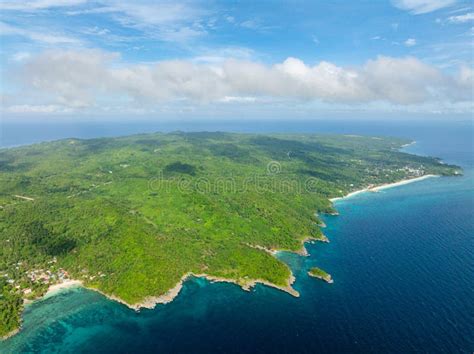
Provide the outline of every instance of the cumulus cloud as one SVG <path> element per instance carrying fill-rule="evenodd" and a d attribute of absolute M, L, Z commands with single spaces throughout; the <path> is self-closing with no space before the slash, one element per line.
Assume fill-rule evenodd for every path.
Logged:
<path fill-rule="evenodd" d="M 474 78 L 474 71 L 473 69 L 466 66 L 462 66 L 460 70 L 458 75 L 457 80 L 461 86 L 467 89 L 470 89 L 472 94 Z"/>
<path fill-rule="evenodd" d="M 312 66 L 296 58 L 289 58 L 281 63 L 270 65 L 244 60 L 231 59 L 217 63 L 199 63 L 183 60 L 172 60 L 143 65 L 130 65 L 120 62 L 118 55 L 95 50 L 80 51 L 47 51 L 26 61 L 17 74 L 26 88 L 54 98 L 55 103 L 70 107 L 83 107 L 94 106 L 104 99 L 108 102 L 129 100 L 140 105 L 156 105 L 172 101 L 209 102 L 256 102 L 258 98 L 270 98 L 277 100 L 318 101 L 333 103 L 349 103 L 386 102 L 399 105 L 406 105 L 434 101 L 454 101 L 471 99 L 473 80 L 472 70 L 464 67 L 457 76 L 449 76 L 413 57 L 395 58 L 382 56 L 369 61 L 359 68 L 346 68 L 324 61 Z"/>
<path fill-rule="evenodd" d="M 392 4 L 396 7 L 400 9 L 408 11 L 413 14 L 423 14 L 432 12 L 443 8 L 448 7 L 456 3 L 456 0 L 392 0 Z"/>
<path fill-rule="evenodd" d="M 55 96 L 59 103 L 72 107 L 83 107 L 91 105 L 94 101 L 94 95 L 110 85 L 110 75 L 109 70 L 106 65 L 119 56 L 113 53 L 107 53 L 96 50 L 87 50 L 82 52 L 70 51 L 48 51 L 32 58 L 23 65 L 18 73 L 20 80 L 25 84 L 26 88 L 41 93 L 48 93 Z"/>

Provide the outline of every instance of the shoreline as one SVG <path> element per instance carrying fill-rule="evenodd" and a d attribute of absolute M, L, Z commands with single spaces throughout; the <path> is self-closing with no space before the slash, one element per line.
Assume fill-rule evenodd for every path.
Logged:
<path fill-rule="evenodd" d="M 167 290 L 164 294 L 157 296 L 147 296 L 140 302 L 134 304 L 130 304 L 124 300 L 112 294 L 108 294 L 97 288 L 87 286 L 81 280 L 69 279 L 62 282 L 50 285 L 45 294 L 37 298 L 30 300 L 25 298 L 23 301 L 24 306 L 28 306 L 37 301 L 41 301 L 50 297 L 54 296 L 67 289 L 78 287 L 97 292 L 110 300 L 120 303 L 133 310 L 138 312 L 141 308 L 153 309 L 159 304 L 166 304 L 172 302 L 179 294 L 185 282 L 191 277 L 207 279 L 210 283 L 222 282 L 234 284 L 238 286 L 245 291 L 251 291 L 258 283 L 287 293 L 295 297 L 301 296 L 292 286 L 296 279 L 290 268 L 290 274 L 286 281 L 286 286 L 277 285 L 263 279 L 250 279 L 242 282 L 238 280 L 214 276 L 205 273 L 197 274 L 190 272 L 183 275 L 174 287 Z M 308 237 L 302 240 L 302 249 L 298 251 L 289 251 L 306 257 L 308 254 L 305 248 L 305 243 L 311 241 L 330 242 L 323 234 L 321 238 Z M 21 324 L 20 327 L 13 330 L 4 336 L 0 337 L 0 341 L 6 340 L 21 332 Z M 267 252 L 274 256 L 279 252 L 284 250 L 272 250 L 264 247 L 248 245 L 250 247 Z"/>
<path fill-rule="evenodd" d="M 330 243 L 330 241 L 327 237 L 327 236 L 322 233 L 319 237 L 315 237 L 311 236 L 306 238 L 302 240 L 302 244 L 301 248 L 297 251 L 288 251 L 286 252 L 291 252 L 297 254 L 301 256 L 306 257 L 310 256 L 310 255 L 306 248 L 306 243 L 314 243 L 319 242 L 326 243 Z M 275 252 L 279 252 L 281 251 L 277 251 Z M 318 227 L 320 227 L 319 224 Z"/>
<path fill-rule="evenodd" d="M 223 282 L 234 284 L 240 286 L 244 291 L 249 291 L 259 283 L 285 292 L 298 298 L 300 294 L 291 286 L 296 279 L 290 269 L 290 276 L 287 280 L 287 286 L 279 286 L 262 279 L 255 279 L 249 280 L 245 283 L 241 283 L 237 280 L 214 276 L 206 274 L 195 274 L 191 272 L 187 273 L 181 277 L 177 284 L 162 295 L 145 297 L 142 301 L 134 304 L 130 304 L 118 297 L 112 294 L 108 294 L 94 287 L 89 287 L 79 280 L 69 280 L 59 283 L 51 285 L 43 296 L 32 300 L 24 300 L 25 307 L 37 301 L 40 301 L 55 295 L 67 289 L 78 287 L 82 287 L 89 290 L 94 291 L 99 293 L 108 299 L 122 304 L 133 310 L 138 311 L 143 308 L 151 309 L 155 308 L 157 304 L 166 304 L 172 302 L 179 294 L 183 286 L 185 281 L 192 277 L 199 278 L 203 278 L 209 281 L 210 283 Z M 13 331 L 9 335 L 1 339 L 6 339 L 18 333 L 22 328 L 18 328 Z"/>
<path fill-rule="evenodd" d="M 18 328 L 17 328 L 13 330 L 1 337 L 0 336 L 0 341 L 4 341 L 10 338 L 11 337 L 12 337 L 19 333 L 21 329 L 21 327 L 20 327 Z"/>
<path fill-rule="evenodd" d="M 308 271 L 307 274 L 311 277 L 322 280 L 329 284 L 333 284 L 334 282 L 331 275 L 330 274 L 324 275 L 326 276 L 320 275 L 316 275 L 311 273 L 311 271 Z"/>
<path fill-rule="evenodd" d="M 404 144 L 400 146 L 400 149 L 405 148 L 414 144 L 416 144 L 416 142 L 414 139 L 412 142 Z"/>
<path fill-rule="evenodd" d="M 184 284 L 190 277 L 203 278 L 207 280 L 211 283 L 220 282 L 231 283 L 237 285 L 244 291 L 249 291 L 259 283 L 285 292 L 295 297 L 301 296 L 292 286 L 296 279 L 290 268 L 290 273 L 285 286 L 280 286 L 262 279 L 243 280 L 226 278 L 209 275 L 204 273 L 200 274 L 196 274 L 189 272 L 183 275 L 174 287 L 167 290 L 164 294 L 157 296 L 148 296 L 138 303 L 130 304 L 118 297 L 112 294 L 107 294 L 97 288 L 85 286 L 82 281 L 71 279 L 51 285 L 43 296 L 32 300 L 24 300 L 24 305 L 26 306 L 36 301 L 39 301 L 53 296 L 66 289 L 77 287 L 82 287 L 89 290 L 98 292 L 108 299 L 122 304 L 133 310 L 138 311 L 143 308 L 149 309 L 153 309 L 159 304 L 166 304 L 172 302 L 179 294 Z M 339 200 L 349 198 L 360 193 L 371 192 L 377 192 L 381 190 L 392 188 L 434 177 L 440 177 L 437 175 L 428 174 L 423 176 L 405 179 L 397 182 L 383 184 L 378 186 L 371 186 L 351 192 L 342 197 L 329 198 L 329 201 L 333 203 Z M 282 251 L 288 251 L 303 256 L 309 256 L 305 244 L 308 242 L 329 242 L 329 240 L 323 233 L 320 237 L 307 237 L 301 240 L 301 249 L 294 251 L 271 249 L 256 245 L 246 244 L 250 247 L 261 250 L 275 256 Z M 15 335 L 21 331 L 21 326 L 0 339 L 5 340 Z M 329 283 L 333 283 L 333 278 L 329 275 L 328 279 L 308 273 L 309 275 L 323 280 Z M 325 227 L 324 223 L 316 226 L 320 227 Z M 412 142 L 401 147 L 403 147 L 416 143 Z"/>
<path fill-rule="evenodd" d="M 329 200 L 333 203 L 339 200 L 346 199 L 359 194 L 367 192 L 378 192 L 382 190 L 396 187 L 416 182 L 435 177 L 439 177 L 439 175 L 428 174 L 423 176 L 405 179 L 397 182 L 390 183 L 384 184 L 377 186 L 371 186 L 358 190 L 351 192 L 344 196 L 340 197 L 330 198 Z"/>
<path fill-rule="evenodd" d="M 240 286 L 244 291 L 249 291 L 259 283 L 285 292 L 298 298 L 301 295 L 291 286 L 296 279 L 290 269 L 290 276 L 287 280 L 287 286 L 279 286 L 262 279 L 249 280 L 243 283 L 238 280 L 214 276 L 203 273 L 201 274 L 196 274 L 189 272 L 183 275 L 174 287 L 170 288 L 163 295 L 145 297 L 142 301 L 134 304 L 130 304 L 118 297 L 112 294 L 107 294 L 97 288 L 85 286 L 81 280 L 69 280 L 59 283 L 51 285 L 43 296 L 34 300 L 25 300 L 25 305 L 54 295 L 66 289 L 79 286 L 89 290 L 98 292 L 108 299 L 121 303 L 133 310 L 138 311 L 143 308 L 151 309 L 155 308 L 157 304 L 166 304 L 172 302 L 179 294 L 184 284 L 190 277 L 203 278 L 212 283 L 219 282 L 231 283 Z M 367 187 L 363 189 L 351 192 L 342 197 L 330 198 L 330 202 L 348 198 L 361 193 L 370 192 L 375 192 L 411 183 L 438 176 L 429 174 L 422 176 L 403 180 L 396 182 Z M 330 241 L 323 233 L 321 238 L 312 237 L 308 237 L 301 240 L 302 248 L 297 251 L 288 251 L 303 256 L 309 256 L 304 243 L 313 241 L 326 242 Z M 267 252 L 274 256 L 278 253 L 285 250 L 268 249 L 262 246 L 258 246 L 248 244 L 247 246 Z M 14 335 L 20 331 L 20 329 L 11 332 L 9 337 Z"/>
<path fill-rule="evenodd" d="M 327 236 L 322 233 L 318 237 L 310 236 L 306 237 L 300 241 L 302 246 L 297 250 L 281 249 L 273 249 L 267 248 L 262 246 L 245 243 L 248 247 L 264 251 L 274 256 L 281 252 L 287 252 L 296 254 L 302 256 L 309 256 L 305 244 L 308 243 L 313 243 L 318 242 L 329 243 L 330 241 Z M 322 225 L 317 225 L 318 227 L 322 227 Z"/>
<path fill-rule="evenodd" d="M 41 301 L 57 294 L 66 289 L 77 287 L 84 287 L 82 281 L 69 279 L 62 282 L 50 285 L 47 290 L 42 296 L 32 299 L 23 299 L 23 306 L 25 307 L 30 305 L 37 301 Z M 0 341 L 4 341 L 14 336 L 20 332 L 22 328 L 23 319 L 21 319 L 19 327 L 13 330 L 5 335 L 0 337 Z"/>
<path fill-rule="evenodd" d="M 57 294 L 66 289 L 77 287 L 84 287 L 83 282 L 78 280 L 69 279 L 62 282 L 54 284 L 49 286 L 46 292 L 41 296 L 34 299 L 24 299 L 23 302 L 24 306 L 27 306 L 37 301 L 42 301 L 40 300 L 46 299 Z"/>
<path fill-rule="evenodd" d="M 259 283 L 285 292 L 296 297 L 300 296 L 299 292 L 295 290 L 292 285 L 296 279 L 290 269 L 290 276 L 287 280 L 286 286 L 279 286 L 262 279 L 249 280 L 243 283 L 238 280 L 214 276 L 203 273 L 201 274 L 196 274 L 189 272 L 183 275 L 174 287 L 170 288 L 163 295 L 145 297 L 142 301 L 134 304 L 130 304 L 118 297 L 112 294 L 107 294 L 99 289 L 86 286 L 82 281 L 72 279 L 59 283 L 51 285 L 43 296 L 33 300 L 24 300 L 25 307 L 26 306 L 36 301 L 42 300 L 55 295 L 64 290 L 75 287 L 81 287 L 99 293 L 108 299 L 122 304 L 133 310 L 138 311 L 143 308 L 149 309 L 153 309 L 159 304 L 166 304 L 172 302 L 179 294 L 184 284 L 190 277 L 203 278 L 212 283 L 219 282 L 231 283 L 239 286 L 243 291 L 249 291 Z M 419 177 L 411 178 L 392 183 L 383 184 L 383 185 L 367 187 L 363 189 L 351 192 L 342 197 L 330 198 L 330 202 L 348 198 L 361 193 L 370 192 L 374 192 L 415 182 L 429 178 L 440 176 L 430 174 Z M 294 251 L 270 249 L 261 246 L 248 244 L 247 246 L 261 250 L 275 256 L 280 252 L 291 252 L 303 256 L 308 256 L 309 254 L 306 249 L 305 244 L 308 242 L 329 242 L 328 238 L 322 233 L 321 237 L 307 237 L 301 240 L 301 249 Z M 20 327 L 1 339 L 3 340 L 15 335 L 22 329 Z"/>
<path fill-rule="evenodd" d="M 44 299 L 55 295 L 63 290 L 70 288 L 76 287 L 83 286 L 83 282 L 78 280 L 74 280 L 70 279 L 72 280 L 67 280 L 63 282 L 54 284 L 49 287 L 47 291 L 40 299 Z"/>
<path fill-rule="evenodd" d="M 299 297 L 301 295 L 291 286 L 296 279 L 290 269 L 290 276 L 287 280 L 287 285 L 283 287 L 269 282 L 265 280 L 261 279 L 250 280 L 244 283 L 239 283 L 238 280 L 231 279 L 204 274 L 195 274 L 191 272 L 184 274 L 175 286 L 162 295 L 145 297 L 142 301 L 134 304 L 130 304 L 116 296 L 107 294 L 98 289 L 85 287 L 87 289 L 98 292 L 107 298 L 123 304 L 133 310 L 138 311 L 143 308 L 150 309 L 154 309 L 159 304 L 166 304 L 172 302 L 179 294 L 183 286 L 185 281 L 192 277 L 199 278 L 203 278 L 207 280 L 211 283 L 221 282 L 234 284 L 239 286 L 243 291 L 249 291 L 259 283 L 285 292 L 295 297 Z"/>

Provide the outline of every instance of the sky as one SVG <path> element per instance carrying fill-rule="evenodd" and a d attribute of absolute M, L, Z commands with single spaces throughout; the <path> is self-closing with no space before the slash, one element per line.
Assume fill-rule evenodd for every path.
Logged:
<path fill-rule="evenodd" d="M 472 1 L 454 0 L 412 0 L 212 1 L 191 1 L 41 0 L 0 0 L 0 112 L 2 119 L 43 119 L 47 117 L 57 119 L 171 119 L 175 118 L 238 119 L 272 118 L 279 119 L 335 117 L 373 117 L 387 119 L 420 116 L 433 116 L 443 119 L 473 116 L 473 71 L 474 7 Z"/>

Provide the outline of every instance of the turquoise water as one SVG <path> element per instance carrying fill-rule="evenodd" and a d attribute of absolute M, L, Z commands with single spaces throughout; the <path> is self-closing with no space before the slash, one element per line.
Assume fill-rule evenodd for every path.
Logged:
<path fill-rule="evenodd" d="M 171 303 L 137 313 L 94 292 L 82 289 L 73 289 L 30 305 L 24 313 L 24 328 L 20 334 L 0 344 L 0 352 L 72 352 L 76 353 L 199 352 L 288 352 L 352 352 L 395 353 L 420 352 L 471 353 L 474 349 L 474 269 L 473 250 L 474 222 L 474 173 L 472 137 L 472 127 L 450 125 L 420 129 L 389 129 L 392 135 L 413 137 L 419 142 L 409 148 L 410 152 L 439 156 L 449 162 L 462 165 L 466 176 L 455 178 L 434 178 L 376 193 L 365 193 L 336 203 L 341 216 L 325 218 L 327 235 L 332 243 L 308 245 L 309 258 L 285 253 L 279 256 L 290 265 L 296 276 L 295 288 L 301 293 L 300 299 L 264 286 L 258 286 L 251 292 L 242 291 L 237 286 L 194 279 L 186 282 L 179 296 Z M 331 273 L 336 283 L 330 284 L 306 276 L 307 269 L 316 265 Z M 351 132 L 377 134 L 377 127 L 353 126 Z"/>

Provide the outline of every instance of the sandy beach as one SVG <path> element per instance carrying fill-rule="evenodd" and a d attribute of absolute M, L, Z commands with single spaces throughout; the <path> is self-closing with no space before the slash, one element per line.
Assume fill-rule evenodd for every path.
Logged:
<path fill-rule="evenodd" d="M 416 141 L 412 141 L 412 142 L 405 144 L 400 147 L 400 149 L 405 148 L 414 144 L 416 144 Z"/>
<path fill-rule="evenodd" d="M 346 199 L 353 196 L 361 193 L 370 192 L 377 192 L 382 190 L 400 186 L 411 183 L 420 181 L 429 178 L 436 177 L 440 177 L 436 175 L 428 174 L 430 175 L 424 175 L 424 176 L 407 179 L 392 183 L 385 184 L 378 186 L 371 187 L 367 187 L 363 189 L 352 192 L 342 197 L 339 197 L 328 199 L 332 202 L 343 199 Z"/>
<path fill-rule="evenodd" d="M 358 190 L 350 193 L 342 197 L 337 197 L 328 199 L 332 202 L 336 202 L 335 201 L 348 198 L 358 194 L 363 193 L 369 191 L 369 189 L 367 188 L 363 188 L 365 189 Z"/>
<path fill-rule="evenodd" d="M 51 285 L 48 289 L 46 293 L 42 296 L 32 300 L 28 299 L 23 300 L 24 305 L 27 306 L 33 303 L 33 302 L 41 300 L 55 295 L 59 292 L 65 289 L 74 287 L 83 286 L 82 282 L 78 280 L 65 280 L 63 282 Z M 15 329 L 6 335 L 1 337 L 0 336 L 0 340 L 5 340 L 15 335 L 21 331 L 21 324 L 20 327 Z"/>
<path fill-rule="evenodd" d="M 42 298 L 46 298 L 50 296 L 54 295 L 62 290 L 73 287 L 83 286 L 82 282 L 78 280 L 65 280 L 65 281 L 50 286 L 47 291 Z"/>
<path fill-rule="evenodd" d="M 403 185 L 411 183 L 416 182 L 430 178 L 436 177 L 440 177 L 437 175 L 433 175 L 429 174 L 431 175 L 425 175 L 420 177 L 409 179 L 404 180 L 397 182 L 389 184 L 387 184 L 375 187 L 370 189 L 372 191 L 378 191 Z"/>

